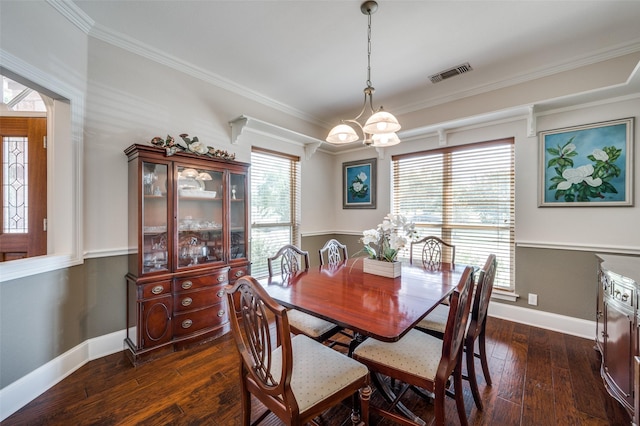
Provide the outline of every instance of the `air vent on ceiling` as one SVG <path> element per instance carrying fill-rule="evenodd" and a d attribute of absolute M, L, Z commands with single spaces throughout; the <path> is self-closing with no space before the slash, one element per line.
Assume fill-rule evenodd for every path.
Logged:
<path fill-rule="evenodd" d="M 469 63 L 465 63 L 449 69 L 430 76 L 431 83 L 436 83 L 452 77 L 473 70 L 473 69 Z"/>

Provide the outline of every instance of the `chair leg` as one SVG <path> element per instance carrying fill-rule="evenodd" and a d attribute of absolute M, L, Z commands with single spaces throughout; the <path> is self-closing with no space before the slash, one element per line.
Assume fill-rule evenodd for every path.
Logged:
<path fill-rule="evenodd" d="M 372 392 L 371 387 L 367 385 L 359 390 L 358 394 L 359 398 L 354 397 L 354 410 L 357 402 L 359 409 L 359 413 L 352 409 L 352 414 L 351 419 L 354 426 L 358 425 L 362 425 L 366 426 L 369 425 L 369 403 Z"/>
<path fill-rule="evenodd" d="M 434 398 L 433 402 L 434 406 L 435 426 L 445 426 L 445 408 L 446 388 L 446 383 L 442 383 L 438 380 L 436 380 L 434 392 Z"/>
<path fill-rule="evenodd" d="M 492 385 L 491 377 L 490 376 L 486 354 L 485 336 L 484 329 L 480 334 L 478 338 L 479 348 L 479 357 L 481 361 L 482 368 L 484 377 L 486 382 L 488 386 Z"/>
<path fill-rule="evenodd" d="M 465 344 L 465 354 L 467 369 L 467 378 L 469 382 L 474 401 L 477 408 L 481 411 L 483 410 L 483 406 L 481 398 L 478 387 L 476 374 L 475 369 L 474 344 L 473 338 L 468 338 Z"/>
<path fill-rule="evenodd" d="M 465 408 L 464 403 L 464 399 L 462 383 L 461 364 L 460 362 L 455 372 L 455 369 L 453 375 L 455 397 L 456 405 L 459 417 L 460 423 L 463 426 L 468 426 L 468 422 Z"/>
<path fill-rule="evenodd" d="M 241 379 L 241 399 L 242 421 L 242 425 L 251 425 L 251 395 L 246 386 L 244 379 L 244 375 L 245 373 L 243 364 L 241 364 L 239 370 Z"/>

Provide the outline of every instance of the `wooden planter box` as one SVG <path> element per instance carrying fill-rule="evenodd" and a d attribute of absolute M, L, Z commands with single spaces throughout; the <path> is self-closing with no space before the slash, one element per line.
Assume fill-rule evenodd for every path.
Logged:
<path fill-rule="evenodd" d="M 373 259 L 367 258 L 363 258 L 363 272 L 391 278 L 399 277 L 401 274 L 401 262 L 398 261 L 392 262 L 381 261 Z"/>

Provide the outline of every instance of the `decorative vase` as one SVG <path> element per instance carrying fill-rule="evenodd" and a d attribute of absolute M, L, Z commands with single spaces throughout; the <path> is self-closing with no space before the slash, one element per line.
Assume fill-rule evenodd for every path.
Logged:
<path fill-rule="evenodd" d="M 363 265 L 363 272 L 391 278 L 398 278 L 401 274 L 401 262 L 397 261 L 391 262 L 382 261 L 374 259 L 368 258 L 364 258 Z"/>

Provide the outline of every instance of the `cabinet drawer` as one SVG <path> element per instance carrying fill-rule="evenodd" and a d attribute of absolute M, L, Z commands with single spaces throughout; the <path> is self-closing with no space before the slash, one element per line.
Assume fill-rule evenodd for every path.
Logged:
<path fill-rule="evenodd" d="M 249 267 L 247 266 L 244 266 L 240 267 L 236 267 L 232 268 L 229 272 L 229 281 L 232 283 L 236 281 L 238 279 L 244 276 L 249 274 Z"/>
<path fill-rule="evenodd" d="M 212 307 L 185 313 L 175 314 L 173 320 L 173 330 L 174 338 L 178 338 L 185 335 L 197 332 L 206 328 L 212 328 L 225 323 L 228 321 L 228 317 L 226 307 L 226 302 Z"/>
<path fill-rule="evenodd" d="M 181 292 L 175 295 L 174 300 L 174 313 L 182 312 L 199 309 L 222 303 L 225 294 L 223 285 L 198 290 Z"/>
<path fill-rule="evenodd" d="M 614 279 L 612 282 L 612 290 L 611 297 L 620 303 L 621 303 L 632 308 L 634 307 L 635 298 L 634 295 L 634 288 L 627 284 L 623 282 L 618 281 Z"/>
<path fill-rule="evenodd" d="M 221 269 L 223 270 L 216 271 L 210 274 L 198 276 L 181 278 L 176 279 L 174 285 L 174 292 L 177 292 L 187 290 L 193 290 L 204 287 L 225 284 L 228 280 L 227 269 Z"/>
<path fill-rule="evenodd" d="M 171 281 L 167 280 L 168 281 L 163 281 L 142 285 L 138 289 L 140 298 L 145 299 L 157 296 L 164 294 L 170 293 L 171 289 Z"/>

